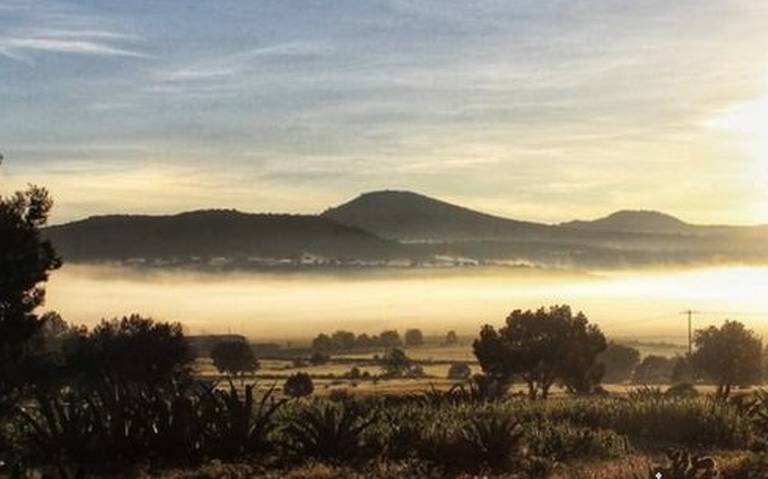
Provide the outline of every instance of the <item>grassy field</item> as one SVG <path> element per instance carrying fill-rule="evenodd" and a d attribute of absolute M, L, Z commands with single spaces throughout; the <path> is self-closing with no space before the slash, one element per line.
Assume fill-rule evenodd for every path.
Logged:
<path fill-rule="evenodd" d="M 385 353 L 384 349 L 375 349 L 362 352 L 345 352 L 334 354 L 326 364 L 316 365 L 306 363 L 296 367 L 293 359 L 306 359 L 306 349 L 300 349 L 295 358 L 288 357 L 260 359 L 260 368 L 256 374 L 248 377 L 247 381 L 257 381 L 259 389 L 267 389 L 275 384 L 280 388 L 287 377 L 298 372 L 307 372 L 313 379 L 316 394 L 322 396 L 327 395 L 334 390 L 343 389 L 352 395 L 405 394 L 419 393 L 433 388 L 446 390 L 462 381 L 447 379 L 449 367 L 455 363 L 466 363 L 473 373 L 480 373 L 481 369 L 472 351 L 471 342 L 465 340 L 455 345 L 445 345 L 435 338 L 419 347 L 404 348 L 406 355 L 423 369 L 424 377 L 388 379 L 379 377 L 383 371 L 375 358 Z M 639 350 L 643 356 L 652 355 L 674 356 L 684 354 L 685 346 L 661 342 L 644 342 L 627 340 L 622 342 Z M 226 382 L 227 378 L 218 372 L 209 358 L 198 358 L 195 363 L 196 374 L 205 379 Z M 638 386 L 631 384 L 607 384 L 603 386 L 609 393 L 621 395 Z M 369 378 L 349 379 L 351 368 L 357 368 L 361 374 L 368 373 Z M 714 392 L 714 386 L 696 385 L 701 394 Z M 525 389 L 523 385 L 512 385 L 511 394 L 523 394 Z M 565 395 L 565 391 L 555 386 L 552 392 L 555 397 Z"/>

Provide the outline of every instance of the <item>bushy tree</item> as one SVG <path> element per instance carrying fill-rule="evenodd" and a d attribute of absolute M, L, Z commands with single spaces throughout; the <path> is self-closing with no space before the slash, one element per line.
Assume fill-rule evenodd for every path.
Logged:
<path fill-rule="evenodd" d="M 395 330 L 386 330 L 381 333 L 379 337 L 379 341 L 381 346 L 385 348 L 396 348 L 402 346 L 402 342 L 399 333 Z"/>
<path fill-rule="evenodd" d="M 348 331 L 344 331 L 340 330 L 333 333 L 331 339 L 334 350 L 347 350 L 355 348 L 355 342 L 356 338 L 354 333 Z"/>
<path fill-rule="evenodd" d="M 42 236 L 41 229 L 47 222 L 53 203 L 49 193 L 43 188 L 31 186 L 26 190 L 7 197 L 0 196 L 0 396 L 8 396 L 30 378 L 23 371 L 30 349 L 29 340 L 42 328 L 42 322 L 33 311 L 44 303 L 45 291 L 42 285 L 48 278 L 50 273 L 61 266 L 61 261 L 50 242 Z"/>
<path fill-rule="evenodd" d="M 67 323 L 58 313 L 48 312 L 40 316 L 40 327 L 37 332 L 29 341 L 31 351 L 27 360 L 25 371 L 29 381 L 39 388 L 52 388 L 65 385 L 71 381 L 75 372 L 71 367 L 70 360 L 88 331 L 85 327 L 76 327 Z"/>
<path fill-rule="evenodd" d="M 99 380 L 106 377 L 112 380 L 142 383 L 146 382 L 159 383 L 177 377 L 185 376 L 188 372 L 188 366 L 193 357 L 184 336 L 181 324 L 157 322 L 151 319 L 134 314 L 120 319 L 104 320 L 89 334 L 81 340 L 73 359 L 78 370 L 84 372 L 87 378 Z"/>
<path fill-rule="evenodd" d="M 674 383 L 678 384 L 691 383 L 696 379 L 696 375 L 689 357 L 676 356 L 670 379 Z"/>
<path fill-rule="evenodd" d="M 391 377 L 400 377 L 406 375 L 412 366 L 412 362 L 403 350 L 398 348 L 393 348 L 383 355 L 380 361 L 382 369 L 385 375 Z"/>
<path fill-rule="evenodd" d="M 405 345 L 409 347 L 419 346 L 423 344 L 424 340 L 422 331 L 419 329 L 408 329 L 405 334 Z"/>
<path fill-rule="evenodd" d="M 369 348 L 373 347 L 377 345 L 378 338 L 371 338 L 367 333 L 361 333 L 355 340 L 355 346 L 362 349 Z"/>
<path fill-rule="evenodd" d="M 718 385 L 717 395 L 722 398 L 727 398 L 733 386 L 746 386 L 758 383 L 761 379 L 762 373 L 762 342 L 753 331 L 746 328 L 742 323 L 735 321 L 727 321 L 719 328 L 713 326 L 695 333 L 695 342 L 696 349 L 692 358 L 694 366 Z"/>
<path fill-rule="evenodd" d="M 259 367 L 259 363 L 254 354 L 253 350 L 247 342 L 239 341 L 227 341 L 217 343 L 212 350 L 211 355 L 214 365 L 218 371 L 235 376 L 247 373 L 254 373 Z"/>
<path fill-rule="evenodd" d="M 303 397 L 311 395 L 314 390 L 314 385 L 310 376 L 306 373 L 302 372 L 298 372 L 288 377 L 283 386 L 283 391 L 287 396 L 295 398 Z"/>
<path fill-rule="evenodd" d="M 675 360 L 666 356 L 652 355 L 647 355 L 635 369 L 633 381 L 640 384 L 658 384 L 667 383 L 671 381 L 673 371 L 675 364 Z"/>
<path fill-rule="evenodd" d="M 458 337 L 455 331 L 451 330 L 446 334 L 445 343 L 447 345 L 454 345 L 458 343 Z"/>
<path fill-rule="evenodd" d="M 527 383 L 530 399 L 546 398 L 552 385 L 558 380 L 571 390 L 578 393 L 589 392 L 599 381 L 601 375 L 596 363 L 597 355 L 606 348 L 606 339 L 597 326 L 590 325 L 584 313 L 573 315 L 569 306 L 554 306 L 533 311 L 515 310 L 507 317 L 505 326 L 496 331 L 492 326 L 486 325 L 481 330 L 480 336 L 473 344 L 474 352 L 485 374 L 501 384 L 509 383 L 515 375 L 520 377 Z"/>
<path fill-rule="evenodd" d="M 333 350 L 333 342 L 330 336 L 326 334 L 319 334 L 313 341 L 312 345 L 312 349 L 319 352 L 329 352 Z"/>
<path fill-rule="evenodd" d="M 605 350 L 598 356 L 597 361 L 605 365 L 605 373 L 603 380 L 609 383 L 620 383 L 631 379 L 634 371 L 640 360 L 640 353 L 637 349 L 617 343 L 610 342 Z"/>

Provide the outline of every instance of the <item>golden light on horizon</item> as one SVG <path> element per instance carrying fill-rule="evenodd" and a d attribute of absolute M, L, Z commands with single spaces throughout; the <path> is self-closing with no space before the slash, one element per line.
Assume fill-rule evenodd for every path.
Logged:
<path fill-rule="evenodd" d="M 768 199 L 765 194 L 765 186 L 768 182 L 768 93 L 751 101 L 740 103 L 728 109 L 709 123 L 710 127 L 722 130 L 732 135 L 734 150 L 739 151 L 747 158 L 748 162 L 746 166 L 748 178 L 750 178 L 753 189 L 756 193 L 747 209 L 757 222 L 765 222 L 768 212 Z"/>

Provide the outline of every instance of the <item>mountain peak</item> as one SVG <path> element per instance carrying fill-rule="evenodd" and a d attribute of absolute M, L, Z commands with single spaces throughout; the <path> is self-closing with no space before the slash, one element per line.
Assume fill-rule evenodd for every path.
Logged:
<path fill-rule="evenodd" d="M 563 226 L 590 230 L 647 233 L 683 233 L 690 229 L 691 225 L 674 216 L 654 210 L 620 210 L 605 217 L 590 221 L 574 221 L 562 224 Z"/>
<path fill-rule="evenodd" d="M 356 226 L 384 237 L 405 240 L 454 240 L 506 238 L 549 228 L 545 225 L 508 219 L 483 213 L 410 191 L 396 190 L 380 190 L 361 194 L 354 199 L 337 207 L 329 209 L 322 214 L 344 224 Z"/>

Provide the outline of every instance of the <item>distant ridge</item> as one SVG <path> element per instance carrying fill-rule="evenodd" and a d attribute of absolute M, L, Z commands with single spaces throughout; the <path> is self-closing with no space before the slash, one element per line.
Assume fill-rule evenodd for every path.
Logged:
<path fill-rule="evenodd" d="M 203 210 L 165 216 L 135 215 L 98 216 L 75 222 L 48 228 L 46 232 L 64 259 L 83 260 L 115 260 L 133 258 L 184 257 L 244 257 L 257 256 L 284 258 L 308 253 L 333 258 L 355 257 L 360 258 L 390 258 L 408 255 L 407 247 L 378 237 L 356 227 L 340 224 L 330 219 L 311 215 L 251 214 L 230 210 Z"/>
<path fill-rule="evenodd" d="M 514 236 L 518 238 L 533 235 L 545 234 L 552 228 L 548 225 L 532 222 L 513 220 L 487 214 L 408 191 L 384 190 L 365 193 L 350 201 L 339 206 L 327 210 L 321 215 L 344 224 L 357 226 L 383 237 L 404 240 L 443 240 L 500 239 Z"/>
<path fill-rule="evenodd" d="M 561 224 L 565 227 L 587 229 L 598 231 L 649 233 L 663 233 L 672 234 L 691 233 L 696 227 L 668 214 L 650 210 L 623 210 L 593 221 L 573 221 Z"/>
<path fill-rule="evenodd" d="M 466 260 L 479 264 L 503 262 L 585 267 L 626 267 L 632 265 L 712 264 L 725 261 L 744 263 L 768 263 L 768 226 L 704 226 L 691 224 L 659 211 L 623 210 L 593 221 L 575 221 L 554 225 L 509 219 L 484 213 L 409 191 L 386 190 L 366 193 L 319 215 L 253 214 L 230 210 L 203 210 L 164 216 L 134 215 L 99 216 L 45 229 L 64 260 L 78 262 L 170 258 L 172 264 L 208 259 L 208 263 L 259 264 L 259 258 L 295 259 L 303 256 L 313 264 L 357 264 L 355 259 L 374 266 L 382 260 L 399 259 L 392 264 L 460 264 Z"/>

